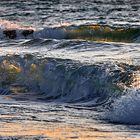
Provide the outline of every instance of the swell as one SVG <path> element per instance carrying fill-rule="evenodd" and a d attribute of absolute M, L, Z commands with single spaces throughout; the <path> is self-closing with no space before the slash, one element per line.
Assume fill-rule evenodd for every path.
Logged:
<path fill-rule="evenodd" d="M 86 102 L 92 102 L 92 105 L 97 106 L 106 103 L 110 98 L 115 97 L 121 95 L 126 88 L 139 88 L 140 85 L 139 80 L 139 66 L 135 66 L 122 63 L 111 64 L 103 63 L 91 65 L 78 62 L 66 59 L 65 60 L 61 59 L 47 58 L 38 58 L 29 54 L 23 56 L 17 55 L 9 55 L 1 57 L 0 62 L 0 83 L 1 89 L 5 90 L 5 94 L 13 93 L 15 92 L 19 93 L 20 92 L 25 93 L 30 91 L 38 93 L 38 99 L 42 94 L 43 96 L 42 100 L 47 101 L 54 101 L 75 103 Z"/>
<path fill-rule="evenodd" d="M 68 36 L 68 38 L 84 39 L 96 41 L 114 42 L 134 42 L 135 39 L 140 36 L 140 29 L 138 28 L 127 28 L 123 27 L 125 28 L 119 27 L 111 27 L 107 25 L 82 25 L 84 26 L 79 26 L 77 29 L 77 27 L 69 31 Z"/>
<path fill-rule="evenodd" d="M 139 43 L 140 41 L 140 28 L 128 27 L 113 27 L 106 25 L 84 25 L 76 26 L 70 25 L 72 26 L 66 26 L 50 28 L 46 28 L 38 30 L 37 29 L 29 28 L 25 28 L 27 27 L 22 28 L 19 26 L 15 26 L 14 24 L 13 28 L 1 28 L 0 31 L 0 38 L 1 40 L 6 39 L 25 39 L 32 38 L 34 39 L 41 38 L 50 39 L 48 38 L 55 39 L 79 39 L 95 41 L 103 42 L 101 41 L 108 42 L 123 42 L 132 43 L 134 42 Z"/>

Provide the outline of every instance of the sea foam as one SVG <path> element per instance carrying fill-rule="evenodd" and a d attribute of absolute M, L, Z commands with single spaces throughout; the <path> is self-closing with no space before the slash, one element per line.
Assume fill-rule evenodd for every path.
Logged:
<path fill-rule="evenodd" d="M 140 90 L 130 89 L 132 90 L 127 91 L 127 93 L 116 100 L 115 101 L 113 104 L 113 108 L 109 111 L 105 113 L 105 115 L 106 119 L 107 119 L 111 122 L 117 123 L 132 124 L 140 124 L 140 93 L 139 95 L 140 91 Z"/>

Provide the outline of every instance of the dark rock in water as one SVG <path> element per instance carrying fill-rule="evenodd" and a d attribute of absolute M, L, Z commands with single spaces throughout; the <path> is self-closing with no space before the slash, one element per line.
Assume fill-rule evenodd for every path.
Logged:
<path fill-rule="evenodd" d="M 17 37 L 16 32 L 16 30 L 6 30 L 2 32 L 4 33 L 3 34 L 7 35 L 5 36 L 8 37 L 10 39 L 15 39 Z"/>
<path fill-rule="evenodd" d="M 22 34 L 26 37 L 31 34 L 33 34 L 34 31 L 30 29 L 31 30 L 23 30 Z"/>

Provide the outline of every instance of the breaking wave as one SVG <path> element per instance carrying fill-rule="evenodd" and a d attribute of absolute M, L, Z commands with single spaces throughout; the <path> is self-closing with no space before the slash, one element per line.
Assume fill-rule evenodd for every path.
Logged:
<path fill-rule="evenodd" d="M 140 101 L 140 91 L 138 90 L 132 89 L 134 90 L 130 89 L 132 90 L 127 90 L 124 95 L 117 99 L 115 101 L 112 106 L 112 109 L 111 109 L 105 113 L 105 118 L 109 120 L 109 121 L 114 123 L 117 122 L 115 123 L 131 124 L 138 124 L 136 125 L 140 124 L 140 105 L 139 107 Z"/>
<path fill-rule="evenodd" d="M 140 99 L 139 89 L 140 85 L 140 72 L 139 74 L 140 67 L 123 63 L 109 63 L 85 64 L 81 63 L 78 61 L 73 61 L 68 59 L 62 60 L 64 59 L 44 58 L 36 57 L 30 54 L 27 54 L 22 56 L 18 55 L 10 55 L 4 56 L 0 58 L 0 94 L 3 95 L 19 93 L 33 92 L 38 93 L 38 100 L 50 102 L 51 101 L 67 103 L 72 103 L 73 107 L 79 108 L 90 109 L 99 108 L 105 111 L 103 114 L 103 119 L 107 119 L 111 122 L 115 122 L 131 124 L 140 124 L 140 109 L 139 105 Z"/>
<path fill-rule="evenodd" d="M 5 26 L 8 26 L 9 24 L 7 25 L 7 24 L 3 26 L 1 24 L 0 33 L 0 39 L 24 39 L 41 38 L 50 39 L 48 38 L 55 39 L 80 39 L 96 41 L 115 42 L 126 42 L 130 43 L 134 42 L 139 43 L 140 41 L 139 36 L 140 38 L 140 29 L 135 27 L 131 28 L 125 27 L 113 27 L 106 25 L 82 25 L 76 26 L 72 25 L 70 26 L 66 26 L 50 28 L 38 29 L 17 26 L 13 25 L 13 27 L 8 27 L 6 28 Z"/>
<path fill-rule="evenodd" d="M 134 64 L 127 64 L 126 63 L 110 61 L 96 61 L 93 63 L 80 60 L 85 58 L 94 57 L 94 55 L 87 57 L 88 53 L 84 56 L 81 55 L 87 51 L 93 53 L 98 56 L 98 54 L 102 56 L 102 52 L 106 52 L 104 48 L 108 49 L 108 55 L 117 48 L 118 51 L 116 56 L 121 53 L 126 53 L 137 52 L 138 45 L 131 45 L 128 43 L 140 43 L 140 28 L 113 27 L 105 25 L 95 25 L 65 26 L 53 28 L 36 29 L 30 28 L 25 28 L 12 24 L 14 28 L 9 27 L 7 28 L 4 27 L 9 25 L 6 21 L 5 26 L 0 26 L 0 40 L 12 39 L 16 42 L 10 42 L 1 41 L 1 45 L 5 53 L 1 53 L 0 60 L 0 95 L 9 95 L 17 93 L 27 93 L 31 92 L 37 94 L 38 100 L 48 102 L 52 101 L 64 103 L 72 103 L 68 106 L 87 109 L 98 109 L 103 110 L 103 119 L 106 119 L 111 122 L 134 124 L 140 124 L 140 106 L 139 108 L 140 96 L 139 92 L 140 84 L 140 67 L 138 63 Z M 41 52 L 42 57 L 33 55 L 33 50 L 38 48 L 41 46 L 47 48 L 45 55 Z M 121 52 L 120 50 L 121 48 L 119 44 L 114 45 L 110 44 L 93 42 L 91 41 L 120 42 L 127 42 Z M 22 52 L 17 55 L 13 54 L 18 52 L 16 49 L 20 48 L 24 50 L 24 46 L 29 51 Z M 9 50 L 11 49 L 15 49 L 12 53 L 12 55 L 7 55 L 6 48 Z M 72 57 L 64 57 L 64 52 L 66 56 L 70 52 L 75 55 Z M 79 59 L 76 57 L 77 53 L 74 51 L 81 52 Z M 129 44 L 131 48 L 124 52 L 125 49 Z M 97 53 L 95 52 L 101 49 L 101 53 Z M 24 39 L 21 43 L 18 39 Z M 51 53 L 50 57 L 44 57 Z M 82 41 L 84 40 L 91 40 L 89 41 Z M 55 50 L 53 54 L 51 51 Z M 137 61 L 137 54 L 135 57 Z M 105 59 L 104 55 L 102 59 Z M 62 58 L 64 59 L 57 59 Z"/>
<path fill-rule="evenodd" d="M 47 101 L 53 100 L 63 102 L 85 102 L 94 100 L 98 103 L 105 101 L 110 97 L 119 95 L 124 89 L 131 87 L 139 88 L 139 74 L 137 74 L 139 70 L 139 66 L 133 66 L 126 64 L 108 64 L 106 63 L 90 65 L 66 59 L 65 60 L 61 59 L 47 58 L 38 58 L 29 54 L 23 55 L 25 56 L 15 55 L 3 56 L 0 60 L 0 84 L 2 89 L 8 89 L 11 93 L 17 91 L 17 87 L 22 90 L 22 92 L 30 91 L 34 91 L 39 93 L 45 95 L 43 99 Z"/>

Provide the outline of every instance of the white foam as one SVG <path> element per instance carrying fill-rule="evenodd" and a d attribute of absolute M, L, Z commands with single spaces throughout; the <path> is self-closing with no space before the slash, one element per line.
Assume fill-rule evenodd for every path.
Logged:
<path fill-rule="evenodd" d="M 132 89 L 126 92 L 128 93 L 124 95 L 120 98 L 115 101 L 113 105 L 113 109 L 109 111 L 106 113 L 105 114 L 106 119 L 108 119 L 112 122 L 122 123 L 129 124 L 140 124 L 140 90 L 138 90 Z"/>
<path fill-rule="evenodd" d="M 33 36 L 35 37 L 33 38 L 50 38 L 57 39 L 61 39 L 65 38 L 66 34 L 65 30 L 62 28 L 45 28 L 42 30 L 34 32 Z"/>

